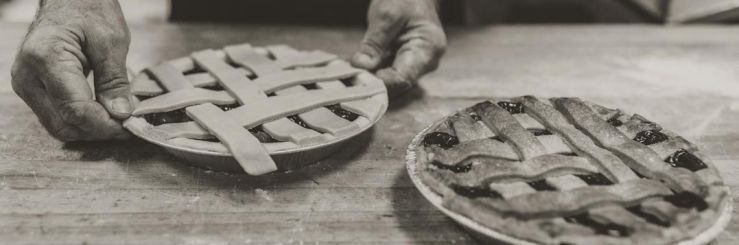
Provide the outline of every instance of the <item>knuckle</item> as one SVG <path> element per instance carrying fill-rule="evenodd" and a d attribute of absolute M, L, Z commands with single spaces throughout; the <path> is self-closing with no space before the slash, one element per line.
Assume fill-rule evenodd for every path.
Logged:
<path fill-rule="evenodd" d="M 129 82 L 125 74 L 113 74 L 105 78 L 108 79 L 104 82 L 99 84 L 96 88 L 96 92 L 107 91 L 117 91 L 128 92 L 129 88 Z"/>
<path fill-rule="evenodd" d="M 362 42 L 363 46 L 367 47 L 370 50 L 364 50 L 366 51 L 370 51 L 379 54 L 383 51 L 383 46 L 377 38 L 378 37 L 373 37 L 367 36 Z"/>
<path fill-rule="evenodd" d="M 117 47 L 121 45 L 127 45 L 130 41 L 130 31 L 126 28 L 122 28 L 112 27 L 109 25 L 101 25 L 94 27 L 97 33 L 106 41 L 110 43 L 112 47 Z"/>
<path fill-rule="evenodd" d="M 32 41 L 28 40 L 21 48 L 18 58 L 33 65 L 40 65 L 48 63 L 56 57 L 59 57 L 66 49 L 65 44 L 57 42 L 52 42 Z"/>
<path fill-rule="evenodd" d="M 88 110 L 84 103 L 85 102 L 70 102 L 62 104 L 59 108 L 60 118 L 65 122 L 74 125 L 80 125 L 85 123 L 86 117 Z"/>
<path fill-rule="evenodd" d="M 377 18 L 382 21 L 392 21 L 390 22 L 401 20 L 404 15 L 404 10 L 403 9 L 393 5 L 394 4 L 384 4 L 379 6 L 376 15 Z"/>

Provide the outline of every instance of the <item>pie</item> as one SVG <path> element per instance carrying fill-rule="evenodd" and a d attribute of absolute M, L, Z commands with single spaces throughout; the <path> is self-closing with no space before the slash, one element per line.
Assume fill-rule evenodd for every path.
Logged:
<path fill-rule="evenodd" d="M 474 229 L 500 241 L 524 244 L 670 244 L 683 242 L 706 243 L 716 236 L 728 223 L 732 207 L 730 193 L 716 169 L 705 155 L 684 138 L 637 114 L 629 114 L 575 98 L 540 99 L 529 95 L 508 100 L 482 102 L 457 112 L 433 124 L 415 138 L 408 151 L 408 168 L 414 182 L 428 199 L 457 221 L 480 229 Z"/>
<path fill-rule="evenodd" d="M 354 68 L 334 55 L 319 51 L 299 51 L 284 45 L 253 47 L 248 44 L 227 46 L 221 50 L 206 50 L 194 52 L 190 56 L 165 62 L 146 69 L 132 80 L 132 90 L 137 102 L 131 118 L 123 124 L 136 135 L 163 146 L 188 149 L 205 154 L 213 153 L 230 154 L 247 174 L 258 175 L 277 170 L 278 166 L 270 155 L 291 152 L 311 151 L 326 145 L 334 144 L 365 130 L 380 118 L 387 108 L 387 93 L 383 82 L 366 71 Z"/>

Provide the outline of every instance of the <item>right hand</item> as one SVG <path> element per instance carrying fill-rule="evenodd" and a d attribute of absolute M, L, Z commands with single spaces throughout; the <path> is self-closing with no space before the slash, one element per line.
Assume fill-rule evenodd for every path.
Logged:
<path fill-rule="evenodd" d="M 130 35 L 118 2 L 114 0 L 42 0 L 36 17 L 17 55 L 11 71 L 13 89 L 30 107 L 50 134 L 63 141 L 122 139 L 130 137 L 130 133 L 122 127 L 121 121 L 129 117 L 132 110 L 129 83 L 125 64 L 130 40 Z M 85 78 L 91 70 L 94 75 L 94 94 Z"/>

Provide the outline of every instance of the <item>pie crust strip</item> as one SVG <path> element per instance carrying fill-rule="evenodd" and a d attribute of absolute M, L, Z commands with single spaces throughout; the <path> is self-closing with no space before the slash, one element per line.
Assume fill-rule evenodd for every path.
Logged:
<path fill-rule="evenodd" d="M 288 75 L 279 75 L 291 80 L 285 80 L 280 84 L 267 84 L 267 79 L 277 79 L 274 77 L 267 77 L 250 81 L 241 73 L 232 68 L 231 70 L 217 76 L 228 81 L 241 80 L 247 81 L 238 83 L 226 82 L 231 85 L 231 89 L 227 88 L 228 84 L 224 88 L 232 91 L 236 90 L 241 91 L 246 94 L 239 94 L 234 98 L 245 97 L 242 99 L 249 98 L 259 98 L 254 96 L 258 96 L 257 91 L 263 94 L 273 92 L 280 88 L 315 82 L 319 79 L 327 81 L 334 79 L 350 77 L 357 75 L 357 70 L 353 68 L 322 67 L 322 68 L 303 69 L 294 71 L 289 71 Z M 132 114 L 137 115 L 171 111 L 172 106 L 176 104 L 180 108 L 201 103 L 207 101 L 216 104 L 230 104 L 235 101 L 233 97 L 227 100 L 224 99 L 231 96 L 228 92 L 208 90 L 211 93 L 200 93 L 195 97 L 186 97 L 170 92 L 156 97 L 141 101 Z M 214 54 L 196 53 L 193 57 L 198 57 L 201 62 L 211 62 Z M 325 74 L 333 77 L 318 77 Z M 220 69 L 226 67 L 221 66 L 213 69 Z M 136 81 L 139 83 L 146 80 Z M 258 88 L 253 87 L 257 84 Z"/>
<path fill-rule="evenodd" d="M 162 95 L 144 100 L 140 102 L 132 113 L 132 115 L 137 116 L 153 113 L 164 112 L 175 110 L 189 106 L 205 103 L 211 103 L 219 105 L 226 105 L 236 103 L 236 100 L 230 95 L 224 91 L 216 91 L 199 88 L 191 88 L 187 89 L 177 90 Z"/>
<path fill-rule="evenodd" d="M 251 175 L 259 175 L 271 172 L 276 171 L 277 167 L 267 151 L 259 140 L 236 122 L 232 120 L 222 111 L 217 107 L 212 104 L 202 104 L 186 108 L 187 114 L 201 125 L 205 125 L 209 131 L 219 139 L 229 150 L 240 165 L 241 165 L 245 172 Z"/>
<path fill-rule="evenodd" d="M 655 225 L 649 223 L 642 218 L 630 212 L 620 205 L 609 204 L 604 206 L 591 208 L 587 212 L 590 219 L 602 225 L 609 225 L 616 224 L 625 227 L 630 228 L 634 227 L 638 229 L 644 229 L 654 231 L 658 231 L 661 229 Z M 547 182 L 559 190 L 557 191 L 568 191 L 580 188 L 588 188 L 589 186 L 585 181 L 573 175 L 565 175 L 557 177 L 549 178 L 548 177 Z M 655 197 L 644 199 L 646 200 L 653 199 L 658 200 L 662 199 Z"/>
<path fill-rule="evenodd" d="M 450 125 L 454 128 L 455 134 L 458 138 L 460 142 L 464 142 L 479 139 L 495 137 L 496 135 L 486 126 L 480 121 L 476 120 L 470 116 L 470 112 L 467 108 L 463 111 L 461 111 L 449 117 Z"/>
<path fill-rule="evenodd" d="M 322 132 L 328 133 L 336 137 L 340 137 L 356 130 L 359 126 L 338 116 L 326 108 L 320 107 L 297 115 L 312 128 Z M 252 70 L 259 77 L 255 82 L 259 83 L 260 79 L 268 77 L 270 73 L 280 72 L 281 68 L 264 56 L 253 51 L 250 46 L 246 45 L 240 45 L 242 46 L 228 47 L 224 49 L 228 57 L 239 64 Z M 300 52 L 285 46 L 277 46 L 276 48 L 267 48 L 277 60 L 290 59 L 291 57 L 300 56 Z M 297 85 L 274 92 L 279 95 L 291 94 L 304 92 L 308 90 L 304 87 Z M 300 79 L 310 80 L 314 78 L 309 75 L 305 77 L 288 78 L 284 77 L 282 81 L 286 81 Z M 328 77 L 336 74 L 316 73 L 315 76 L 319 76 L 324 75 Z M 282 75 L 291 71 L 282 71 Z M 316 82 L 324 78 L 315 78 Z M 301 71 L 306 71 L 310 69 L 302 69 Z M 276 84 L 270 82 L 267 84 Z"/>
<path fill-rule="evenodd" d="M 524 160 L 546 154 L 546 150 L 542 144 L 538 141 L 534 135 L 520 125 L 516 119 L 507 111 L 496 104 L 486 101 L 473 107 L 476 113 L 480 116 L 482 121 L 496 134 L 505 140 L 505 142 L 510 143 L 519 154 L 521 159 Z"/>
<path fill-rule="evenodd" d="M 444 149 L 437 147 L 432 147 L 430 150 L 433 154 L 432 160 L 436 161 L 441 164 L 449 166 L 455 166 L 470 158 L 491 158 L 513 160 L 518 160 L 518 156 L 514 149 L 509 145 L 494 139 L 476 139 L 478 140 L 465 141 L 461 142 L 457 145 L 449 149 Z"/>
<path fill-rule="evenodd" d="M 638 178 L 628 166 L 624 165 L 622 161 L 615 155 L 607 150 L 600 148 L 585 134 L 571 125 L 563 115 L 550 106 L 531 96 L 524 96 L 517 101 L 523 104 L 526 113 L 533 117 L 548 129 L 554 131 L 567 141 L 579 155 L 587 156 L 595 160 L 594 162 L 598 164 L 603 174 L 614 183 L 618 183 Z"/>
<path fill-rule="evenodd" d="M 522 218 L 559 217 L 580 213 L 595 206 L 610 205 L 629 206 L 637 204 L 646 198 L 671 195 L 672 191 L 657 181 L 646 179 L 636 179 L 620 183 L 617 185 L 591 186 L 573 189 L 565 192 L 554 192 L 544 191 L 512 197 L 504 200 L 484 199 L 483 201 L 502 214 L 508 214 L 518 216 Z"/>
<path fill-rule="evenodd" d="M 167 63 L 163 63 L 147 70 L 151 75 L 157 79 L 162 87 L 168 91 L 174 91 L 188 89 L 193 88 L 193 86 L 185 76 L 178 70 Z"/>
<path fill-rule="evenodd" d="M 361 100 L 348 101 L 340 103 L 340 106 L 344 109 L 357 114 L 370 120 L 376 119 L 383 110 L 383 101 L 387 100 L 387 96 L 384 94 L 380 94 Z M 383 82 L 380 80 L 367 73 L 359 73 L 355 79 L 355 86 L 384 86 Z M 322 82 L 315 84 L 322 89 L 335 89 L 347 87 L 340 82 L 335 81 L 337 82 Z"/>
<path fill-rule="evenodd" d="M 356 118 L 353 123 L 361 127 L 369 125 L 370 121 L 378 116 L 382 109 L 382 101 L 387 99 L 380 96 L 374 96 L 368 99 L 343 102 L 339 105 L 344 109 L 357 114 L 365 118 Z M 273 45 L 266 48 L 273 56 L 279 60 L 300 60 L 305 58 L 298 57 L 304 54 L 286 45 Z M 366 86 L 380 84 L 383 82 L 373 76 L 369 76 L 367 72 L 362 72 L 357 74 L 353 81 L 355 86 Z M 350 77 L 341 77 L 331 81 L 327 81 L 331 79 L 320 79 L 315 85 L 320 89 L 336 89 L 346 87 L 339 79 Z M 335 67 L 345 69 L 351 69 L 347 63 L 341 60 L 332 60 L 327 65 L 330 67 Z"/>
<path fill-rule="evenodd" d="M 549 154 L 536 157 L 522 162 L 498 159 L 477 159 L 472 160 L 473 164 L 470 171 L 452 174 L 450 171 L 439 171 L 442 173 L 449 173 L 451 178 L 455 179 L 454 183 L 464 186 L 484 186 L 494 182 L 501 182 L 514 180 L 523 181 L 529 181 L 551 177 L 574 174 L 590 174 L 599 171 L 596 167 L 590 164 L 586 158 L 571 156 L 567 156 L 556 154 Z"/>
<path fill-rule="evenodd" d="M 571 119 L 572 123 L 576 125 L 584 131 L 602 146 L 610 150 L 621 157 L 627 165 L 641 174 L 649 178 L 664 181 L 670 188 L 679 192 L 683 192 L 688 191 L 703 196 L 707 188 L 705 183 L 695 173 L 683 168 L 671 168 L 650 148 L 628 138 L 601 118 L 594 114 L 592 110 L 580 100 L 576 99 L 563 99 L 556 99 L 554 102 L 558 109 L 565 115 Z"/>
<path fill-rule="evenodd" d="M 268 97 L 256 83 L 243 76 L 221 58 L 217 56 L 215 52 L 211 50 L 204 50 L 192 54 L 192 58 L 197 65 L 207 71 L 212 75 L 217 78 L 226 91 L 238 100 L 242 106 L 262 102 Z M 319 133 L 302 127 L 285 118 L 275 118 L 275 120 L 263 125 L 264 129 L 274 138 L 281 140 L 290 140 L 298 144 L 309 144 L 320 141 L 322 137 Z"/>
<path fill-rule="evenodd" d="M 384 93 L 384 87 L 351 87 L 338 91 L 328 90 L 310 90 L 304 93 L 272 97 L 247 105 L 241 106 L 226 112 L 227 115 L 247 128 L 251 128 L 275 118 L 279 118 L 295 114 L 310 108 L 329 105 L 338 103 L 342 101 L 364 98 L 380 93 Z M 183 137 L 191 137 L 195 135 L 200 135 L 204 136 L 209 133 L 203 129 L 194 122 L 186 122 L 184 123 L 156 125 L 155 128 L 165 134 L 168 138 Z"/>

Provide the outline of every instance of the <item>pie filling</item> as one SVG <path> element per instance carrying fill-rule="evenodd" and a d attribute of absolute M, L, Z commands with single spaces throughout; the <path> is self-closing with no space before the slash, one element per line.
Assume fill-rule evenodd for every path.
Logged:
<path fill-rule="evenodd" d="M 146 114 L 142 116 L 148 123 L 154 126 L 157 126 L 165 124 L 188 122 L 193 121 L 185 112 L 185 108 L 179 109 L 167 112 Z M 344 109 L 338 104 L 334 104 L 325 107 L 334 114 L 348 121 L 355 121 L 360 115 Z M 270 143 L 279 142 L 262 129 L 261 125 L 248 129 L 261 143 Z M 287 116 L 288 119 L 300 126 L 307 129 L 312 129 L 306 122 L 296 115 Z M 215 105 L 224 111 L 229 111 L 240 106 L 237 102 L 236 104 L 220 105 Z M 210 142 L 220 142 L 216 139 L 209 139 Z"/>
<path fill-rule="evenodd" d="M 681 138 L 673 139 L 674 134 L 664 131 L 655 123 L 649 121 L 638 115 L 627 117 L 619 111 L 601 107 L 593 108 L 603 117 L 598 119 L 587 119 L 589 123 L 596 123 L 601 119 L 604 124 L 622 131 L 624 135 L 636 135 L 632 138 L 625 138 L 629 141 L 638 142 L 640 146 L 628 142 L 613 146 L 608 142 L 591 133 L 581 136 L 562 136 L 563 132 L 570 134 L 576 130 L 586 130 L 576 126 L 568 126 L 555 130 L 551 127 L 562 127 L 562 120 L 557 118 L 538 104 L 529 112 L 527 97 L 514 101 L 482 102 L 458 113 L 422 137 L 421 145 L 426 148 L 428 172 L 432 173 L 429 178 L 443 183 L 458 196 L 472 200 L 490 208 L 502 210 L 518 210 L 519 207 L 508 207 L 506 203 L 521 196 L 525 196 L 536 193 L 546 193 L 569 192 L 584 187 L 603 187 L 606 192 L 620 188 L 621 183 L 616 183 L 605 174 L 597 172 L 587 174 L 572 172 L 570 176 L 575 176 L 583 185 L 578 187 L 566 174 L 569 170 L 562 168 L 560 174 L 530 178 L 523 178 L 526 185 L 522 186 L 514 182 L 494 183 L 497 179 L 489 178 L 472 185 L 459 183 L 476 183 L 471 181 L 460 181 L 461 176 L 478 176 L 486 173 L 474 173 L 481 170 L 489 171 L 490 176 L 502 173 L 508 164 L 523 164 L 523 160 L 519 162 L 503 161 L 478 161 L 479 148 L 468 148 L 470 143 L 470 134 L 466 132 L 455 132 L 455 130 L 471 130 L 480 131 L 479 126 L 485 124 L 494 134 L 481 136 L 504 142 L 503 146 L 520 147 L 517 154 L 545 154 L 540 151 L 560 147 L 575 147 L 570 143 L 560 146 L 551 146 L 539 148 L 526 142 L 544 137 L 558 136 L 565 141 L 580 137 L 590 138 L 597 143 L 592 147 L 621 149 L 622 153 L 606 158 L 602 155 L 598 155 L 598 161 L 632 161 L 631 157 L 624 157 L 625 152 L 640 147 L 656 147 L 662 151 L 673 148 L 683 142 Z M 623 200 L 620 207 L 626 215 L 630 215 L 655 226 L 669 228 L 675 221 L 657 213 L 673 209 L 677 212 L 703 211 L 717 204 L 707 202 L 708 192 L 698 194 L 690 191 L 676 191 L 672 189 L 667 192 L 663 191 L 655 195 L 646 195 L 640 199 L 632 201 Z M 591 209 L 597 209 L 597 205 L 571 215 L 561 216 L 565 222 L 589 227 L 595 234 L 613 237 L 628 237 L 643 228 L 630 227 L 628 223 L 619 223 L 619 216 L 612 216 L 611 221 L 594 218 L 590 213 Z M 655 170 L 665 172 L 671 169 L 685 169 L 695 177 L 697 171 L 713 171 L 700 157 L 693 154 L 694 148 L 679 148 L 663 160 L 665 170 Z M 475 154 L 457 162 L 440 161 L 437 159 L 453 159 L 438 153 L 453 152 L 465 152 L 465 149 L 474 149 Z M 585 148 L 572 152 L 551 152 L 547 154 L 558 154 L 570 157 L 581 158 L 578 153 L 586 151 L 590 154 L 600 154 L 605 150 Z M 509 117 L 516 114 L 529 114 L 545 126 L 537 126 L 528 122 L 524 123 L 515 117 Z M 636 180 L 647 179 L 629 164 L 625 164 L 627 172 L 621 173 L 627 176 L 632 175 Z M 522 220 L 535 219 L 535 217 L 527 218 L 527 214 L 521 213 L 514 216 Z M 498 150 L 490 150 L 490 154 L 503 154 Z M 555 200 L 550 201 L 556 205 L 566 205 Z M 479 167 L 480 164 L 495 164 L 488 167 Z M 510 115 L 501 114 L 497 109 L 502 109 Z M 643 200 L 649 200 L 649 207 L 644 205 Z M 564 110 L 555 106 L 554 112 Z M 572 110 L 579 110 L 578 106 L 571 106 Z M 499 215 L 507 216 L 506 212 L 501 211 Z M 629 148 L 617 148 L 627 144 Z M 635 161 L 644 161 L 637 156 Z M 463 135 L 465 142 L 459 141 Z M 662 211 L 655 213 L 655 208 Z M 551 120 L 544 123 L 540 120 Z M 533 128 L 523 128 L 528 125 Z M 551 200 L 541 200 L 547 203 Z M 572 203 L 580 200 L 573 199 Z M 531 205 L 543 205 L 539 203 Z"/>
<path fill-rule="evenodd" d="M 694 172 L 703 169 L 707 168 L 706 164 L 701 160 L 694 155 L 690 153 L 684 149 L 681 149 L 669 156 L 664 160 L 669 164 L 674 167 L 680 167 L 688 169 Z"/>

